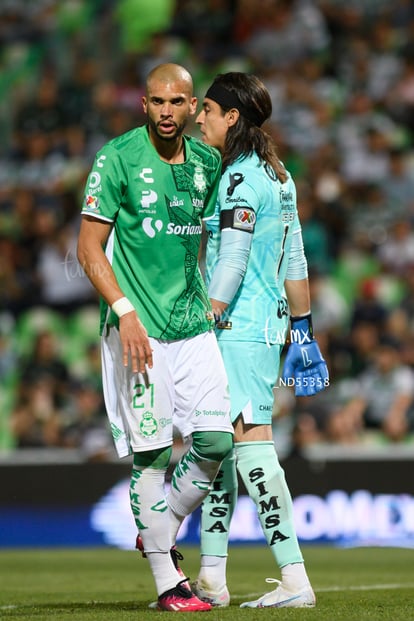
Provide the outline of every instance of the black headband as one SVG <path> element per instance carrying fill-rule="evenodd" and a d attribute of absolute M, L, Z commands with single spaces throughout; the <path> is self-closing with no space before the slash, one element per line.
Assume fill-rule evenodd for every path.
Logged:
<path fill-rule="evenodd" d="M 240 100 L 236 93 L 233 91 L 228 90 L 218 83 L 213 83 L 207 91 L 204 98 L 208 98 L 218 103 L 223 108 L 227 110 L 234 108 L 238 109 L 241 115 L 255 125 L 259 127 L 261 126 L 263 121 L 259 117 L 259 115 L 252 110 L 247 109 Z"/>

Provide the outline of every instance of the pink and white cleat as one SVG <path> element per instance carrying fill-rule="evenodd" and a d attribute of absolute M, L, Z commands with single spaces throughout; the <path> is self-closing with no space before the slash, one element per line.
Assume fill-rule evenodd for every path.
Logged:
<path fill-rule="evenodd" d="M 197 597 L 187 588 L 182 585 L 182 583 L 178 583 L 176 587 L 168 590 L 158 597 L 157 608 L 159 610 L 178 612 L 193 612 L 208 611 L 212 609 L 211 605 L 202 601 Z"/>

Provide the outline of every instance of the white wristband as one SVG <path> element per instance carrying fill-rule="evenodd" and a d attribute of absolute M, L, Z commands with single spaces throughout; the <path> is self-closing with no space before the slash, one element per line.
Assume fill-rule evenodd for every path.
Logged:
<path fill-rule="evenodd" d="M 130 312 L 135 310 L 133 305 L 127 297 L 122 297 L 113 303 L 111 307 L 114 313 L 120 318 L 124 315 Z"/>

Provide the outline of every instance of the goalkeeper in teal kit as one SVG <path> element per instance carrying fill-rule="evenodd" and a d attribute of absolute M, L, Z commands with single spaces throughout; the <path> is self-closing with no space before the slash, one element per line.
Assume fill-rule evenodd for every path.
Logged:
<path fill-rule="evenodd" d="M 223 170 L 215 216 L 206 222 L 208 237 L 206 257 L 206 278 L 213 311 L 222 328 L 217 335 L 229 380 L 232 419 L 234 428 L 234 451 L 224 461 L 211 494 L 203 501 L 201 523 L 201 569 L 192 589 L 200 598 L 216 606 L 228 606 L 230 597 L 226 584 L 226 567 L 229 527 L 237 495 L 237 469 L 250 496 L 256 504 L 263 531 L 281 573 L 281 580 L 268 579 L 279 584 L 277 588 L 254 601 L 246 602 L 241 607 L 314 607 L 315 596 L 308 577 L 294 528 L 292 501 L 273 443 L 272 426 L 273 389 L 278 379 L 281 353 L 290 327 L 290 343 L 282 372 L 283 380 L 294 387 L 297 396 L 313 395 L 326 387 L 329 381 L 328 370 L 313 334 L 307 268 L 297 210 L 295 183 L 278 158 L 273 143 L 261 126 L 271 113 L 271 100 L 262 82 L 254 76 L 234 72 L 217 76 L 205 95 L 203 109 L 197 118 L 205 143 L 217 147 L 222 154 Z"/>

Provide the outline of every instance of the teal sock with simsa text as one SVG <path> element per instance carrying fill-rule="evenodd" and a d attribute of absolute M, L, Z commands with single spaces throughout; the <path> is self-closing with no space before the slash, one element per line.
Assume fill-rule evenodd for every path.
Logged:
<path fill-rule="evenodd" d="M 237 468 L 249 495 L 256 505 L 260 522 L 267 542 L 278 566 L 282 566 L 293 563 L 303 563 L 303 559 L 300 549 L 294 525 L 293 506 L 291 495 L 286 482 L 284 471 L 280 464 L 272 441 L 261 441 L 259 442 L 244 442 L 235 444 Z"/>

